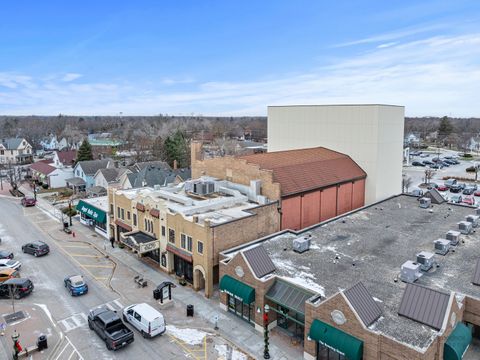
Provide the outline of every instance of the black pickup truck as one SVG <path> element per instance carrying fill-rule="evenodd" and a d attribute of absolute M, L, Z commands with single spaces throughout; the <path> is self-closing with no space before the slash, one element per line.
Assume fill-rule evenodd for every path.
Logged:
<path fill-rule="evenodd" d="M 116 350 L 125 346 L 134 341 L 134 335 L 132 331 L 124 325 L 117 313 L 106 308 L 100 307 L 90 310 L 88 317 L 88 324 L 90 329 L 95 331 L 105 342 L 108 350 Z"/>

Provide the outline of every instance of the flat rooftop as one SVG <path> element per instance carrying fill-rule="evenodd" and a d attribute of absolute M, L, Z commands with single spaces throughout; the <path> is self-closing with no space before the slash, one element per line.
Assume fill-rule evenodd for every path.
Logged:
<path fill-rule="evenodd" d="M 342 290 L 346 290 L 361 281 L 384 311 L 383 315 L 375 322 L 369 328 L 418 349 L 426 349 L 438 333 L 432 328 L 398 315 L 399 306 L 406 284 L 399 279 L 401 265 L 408 260 L 416 261 L 416 254 L 422 251 L 434 252 L 434 240 L 445 237 L 446 231 L 458 229 L 457 222 L 465 220 L 466 215 L 475 214 L 475 209 L 451 204 L 434 205 L 431 209 L 420 208 L 416 197 L 400 195 L 336 219 L 310 228 L 298 233 L 286 231 L 254 242 L 263 244 L 277 269 L 274 274 L 291 280 L 295 283 L 311 289 L 328 298 Z M 480 299 L 480 286 L 476 286 L 471 283 L 477 259 L 480 255 L 480 234 L 471 235 L 462 235 L 460 244 L 445 256 L 435 254 L 435 259 L 440 266 L 423 275 L 415 284 L 443 291 L 451 291 Z M 301 254 L 294 252 L 292 248 L 292 239 L 311 233 L 311 245 L 310 250 Z M 222 253 L 228 257 L 254 243 L 250 243 L 242 247 L 235 248 Z"/>
<path fill-rule="evenodd" d="M 108 196 L 100 196 L 102 197 L 98 197 L 82 199 L 84 202 L 89 204 L 95 207 L 108 213 L 109 211 L 109 207 Z"/>

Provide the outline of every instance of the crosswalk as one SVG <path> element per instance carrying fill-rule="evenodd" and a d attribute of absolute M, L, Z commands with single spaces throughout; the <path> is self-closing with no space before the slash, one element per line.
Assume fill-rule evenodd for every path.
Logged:
<path fill-rule="evenodd" d="M 58 323 L 61 327 L 63 332 L 67 333 L 78 328 L 86 327 L 88 323 L 88 314 L 83 312 L 81 313 L 76 313 L 68 317 L 58 321 Z M 124 305 L 118 300 L 120 299 L 116 299 L 109 302 L 97 305 L 96 307 L 106 306 L 110 310 L 119 312 L 124 309 Z"/>

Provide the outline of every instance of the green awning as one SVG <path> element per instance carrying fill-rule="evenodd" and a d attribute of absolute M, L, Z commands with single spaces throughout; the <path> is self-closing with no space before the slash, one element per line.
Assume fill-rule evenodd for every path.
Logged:
<path fill-rule="evenodd" d="M 448 338 L 444 345 L 444 360 L 460 360 L 462 359 L 472 340 L 472 332 L 470 328 L 464 324 L 460 322 L 456 326 Z"/>
<path fill-rule="evenodd" d="M 363 356 L 363 341 L 356 338 L 330 325 L 319 320 L 315 319 L 310 328 L 309 337 L 314 340 L 343 355 L 349 360 L 360 360 Z"/>
<path fill-rule="evenodd" d="M 106 217 L 106 213 L 102 210 L 98 209 L 92 205 L 89 204 L 81 200 L 80 200 L 76 207 L 77 211 L 78 211 L 84 214 L 90 218 L 100 223 L 105 223 Z"/>
<path fill-rule="evenodd" d="M 233 296 L 241 301 L 246 304 L 251 304 L 255 299 L 255 289 L 233 278 L 228 275 L 224 275 L 220 282 L 220 290 L 225 292 L 231 296 Z"/>

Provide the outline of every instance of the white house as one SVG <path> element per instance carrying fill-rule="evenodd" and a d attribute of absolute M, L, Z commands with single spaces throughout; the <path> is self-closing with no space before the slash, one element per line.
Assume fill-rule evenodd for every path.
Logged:
<path fill-rule="evenodd" d="M 109 186 L 119 183 L 121 176 L 125 173 L 131 173 L 130 169 L 124 168 L 106 168 L 104 169 L 98 169 L 94 177 L 95 186 L 100 186 L 106 189 Z"/>
<path fill-rule="evenodd" d="M 67 168 L 57 168 L 51 165 L 44 162 L 37 162 L 30 165 L 30 170 L 31 168 L 33 178 L 41 181 L 48 184 L 50 188 L 58 188 L 66 186 L 66 179 L 73 177 L 73 170 L 71 167 Z"/>
<path fill-rule="evenodd" d="M 32 146 L 28 142 L 25 138 L 8 138 L 6 139 L 2 139 L 0 143 L 0 164 L 19 164 L 32 162 L 33 160 Z"/>
<path fill-rule="evenodd" d="M 53 158 L 53 161 L 52 166 L 54 166 L 58 168 L 67 167 L 73 167 L 77 156 L 77 150 L 65 150 L 63 151 L 55 151 Z"/>

